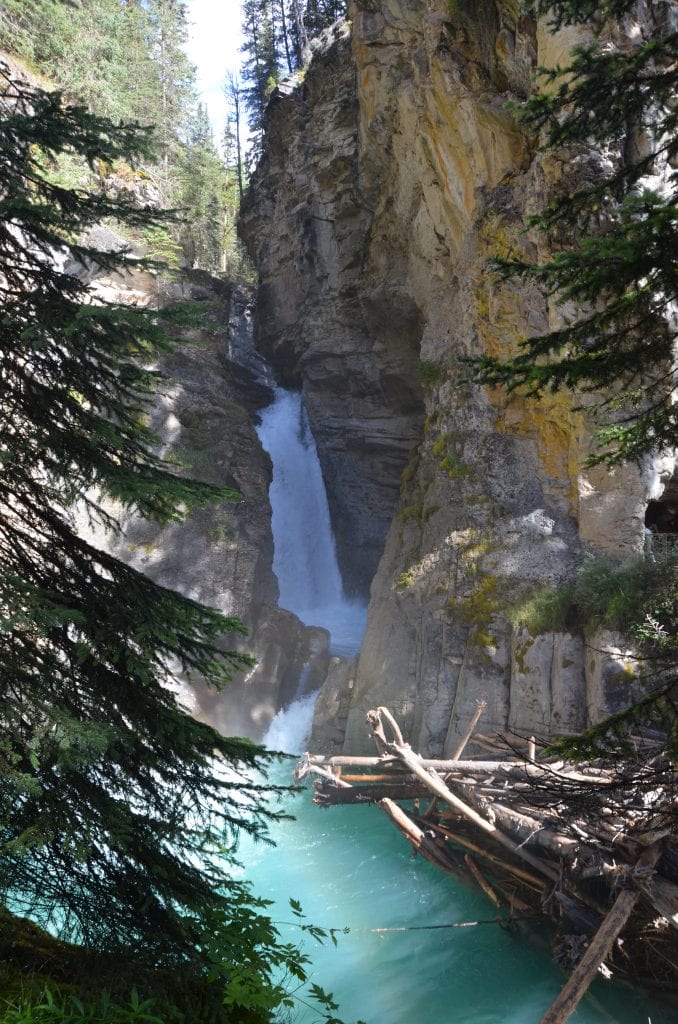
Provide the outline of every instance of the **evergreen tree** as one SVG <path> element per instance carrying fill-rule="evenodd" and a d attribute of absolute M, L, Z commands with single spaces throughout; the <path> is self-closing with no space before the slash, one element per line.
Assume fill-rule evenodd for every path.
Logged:
<path fill-rule="evenodd" d="M 177 202 L 181 209 L 184 223 L 183 239 L 185 255 L 191 266 L 218 274 L 222 269 L 221 263 L 225 245 L 224 236 L 226 226 L 225 189 L 227 171 L 215 147 L 206 107 L 199 103 L 192 125 L 189 129 L 188 140 L 184 150 L 181 187 L 177 194 Z"/>
<path fill-rule="evenodd" d="M 187 114 L 195 105 L 195 72 L 186 55 L 185 46 L 188 35 L 186 5 L 178 0 L 145 0 L 151 28 L 151 50 L 157 82 L 157 96 L 152 118 L 159 141 L 162 165 L 167 178 L 171 166 L 178 160 L 177 143 L 184 140 L 189 127 Z"/>
<path fill-rule="evenodd" d="M 524 389 L 532 397 L 564 387 L 605 394 L 599 410 L 604 422 L 595 459 L 609 464 L 678 446 L 678 408 L 672 399 L 678 380 L 674 358 L 678 252 L 678 173 L 674 170 L 678 156 L 676 93 L 678 82 L 678 33 L 670 31 L 666 7 L 649 5 L 648 17 L 655 22 L 655 35 L 626 50 L 599 44 L 606 18 L 623 18 L 638 6 L 630 0 L 570 0 L 566 2 L 540 1 L 539 14 L 552 13 L 554 28 L 563 24 L 590 23 L 594 37 L 590 45 L 575 50 L 568 69 L 556 68 L 545 75 L 550 89 L 541 91 L 526 104 L 522 116 L 528 127 L 543 133 L 546 148 L 568 147 L 581 157 L 592 155 L 597 173 L 575 179 L 530 224 L 557 241 L 557 251 L 549 260 L 537 265 L 518 260 L 500 262 L 501 273 L 536 282 L 559 303 L 572 302 L 580 310 L 575 322 L 543 335 L 525 338 L 518 355 L 504 360 L 487 357 L 476 362 L 476 379 L 485 384 Z M 650 187 L 650 173 L 661 171 L 661 186 Z"/>
<path fill-rule="evenodd" d="M 149 47 L 150 27 L 146 7 L 137 0 L 81 0 L 77 4 L 64 0 L 9 0 L 0 28 L 0 39 L 6 48 L 27 56 L 47 74 L 57 80 L 68 97 L 85 103 L 94 111 L 114 119 L 137 119 L 145 124 L 153 121 L 152 62 Z"/>
<path fill-rule="evenodd" d="M 263 115 L 269 96 L 283 73 L 288 74 L 301 67 L 310 57 L 309 40 L 340 18 L 347 16 L 347 0 L 243 0 L 243 52 L 245 56 L 242 73 L 246 87 L 242 95 L 249 114 L 249 127 L 255 139 L 250 159 L 256 159 L 260 150 Z"/>
<path fill-rule="evenodd" d="M 224 88 L 228 106 L 227 111 L 227 120 L 224 131 L 223 143 L 225 160 L 227 169 L 235 173 L 238 189 L 238 202 L 242 202 L 244 189 L 242 139 L 241 134 L 241 122 L 243 101 L 241 85 L 236 74 L 228 73 Z"/>
<path fill-rule="evenodd" d="M 306 0 L 304 5 L 305 9 L 304 20 L 306 30 L 311 37 L 316 35 L 342 17 L 346 17 L 347 13 L 345 0 Z"/>
<path fill-rule="evenodd" d="M 68 260 L 112 270 L 136 265 L 129 256 L 98 251 L 80 240 L 89 227 L 109 217 L 139 230 L 154 222 L 150 211 L 53 183 L 49 164 L 66 149 L 88 161 L 148 158 L 148 137 L 135 128 L 110 122 L 12 78 L 3 65 L 0 104 L 0 287 L 3 309 L 0 339 L 0 612 L 0 895 L 15 911 L 57 928 L 86 947 L 191 972 L 195 987 L 208 980 L 232 1020 L 265 1021 L 283 994 L 271 974 L 284 969 L 304 975 L 294 949 L 277 945 L 275 930 L 244 883 L 233 878 L 229 862 L 239 830 L 264 835 L 267 817 L 257 773 L 268 757 L 247 740 L 225 738 L 183 712 L 170 685 L 176 671 L 198 674 L 220 687 L 246 659 L 223 648 L 222 636 L 242 632 L 240 624 L 160 586 L 81 539 L 71 523 L 75 502 L 94 520 L 112 526 L 103 497 L 160 522 L 179 518 L 187 508 L 229 496 L 228 492 L 181 478 L 156 453 L 143 419 L 159 375 L 146 368 L 169 343 L 153 313 L 89 299 L 88 285 L 64 268 Z"/>
<path fill-rule="evenodd" d="M 672 31 L 667 5 L 643 4 L 653 34 L 649 39 L 636 32 L 634 45 L 621 49 L 602 41 L 610 20 L 638 14 L 636 0 L 541 0 L 533 6 L 540 15 L 550 15 L 552 27 L 586 23 L 592 30 L 592 43 L 574 50 L 569 66 L 544 73 L 549 88 L 534 95 L 522 109 L 526 126 L 541 133 L 545 150 L 565 147 L 574 171 L 561 190 L 529 225 L 549 237 L 554 254 L 540 265 L 517 259 L 496 261 L 500 275 L 535 282 L 557 303 L 571 302 L 578 311 L 574 321 L 546 334 L 524 338 L 518 354 L 503 360 L 487 357 L 474 360 L 473 377 L 478 382 L 511 390 L 519 388 L 532 398 L 563 388 L 595 394 L 599 401 L 599 449 L 589 461 L 611 464 L 678 447 L 678 408 L 673 401 L 678 378 L 675 359 L 678 246 L 678 150 L 676 94 L 678 83 L 678 33 Z M 587 756 L 621 750 L 632 753 L 627 735 L 640 725 L 652 724 L 665 731 L 672 756 L 678 756 L 678 590 L 674 573 L 657 572 L 656 585 L 635 628 L 643 663 L 646 694 L 639 701 L 576 738 L 564 738 L 552 747 L 562 753 Z M 594 168 L 593 173 L 577 173 L 576 166 Z"/>
<path fill-rule="evenodd" d="M 253 136 L 253 146 L 255 153 L 260 149 L 263 126 L 263 116 L 267 101 L 279 78 L 279 59 L 276 43 L 272 5 L 271 0 L 242 0 L 244 44 L 242 50 L 245 57 L 242 68 L 242 77 L 245 84 L 244 95 L 249 114 L 248 123 Z"/>

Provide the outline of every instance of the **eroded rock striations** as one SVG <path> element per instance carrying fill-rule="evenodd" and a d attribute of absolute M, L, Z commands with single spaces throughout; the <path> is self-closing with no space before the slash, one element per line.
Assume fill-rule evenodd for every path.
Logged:
<path fill-rule="evenodd" d="M 643 551 L 643 514 L 649 497 L 657 497 L 672 466 L 583 471 L 592 431 L 585 412 L 563 395 L 535 404 L 461 383 L 457 356 L 508 353 L 526 331 L 541 332 L 569 315 L 531 288 L 494 280 L 486 268 L 491 257 L 521 250 L 533 258 L 542 242 L 523 233 L 524 217 L 537 209 L 565 175 L 595 173 L 597 154 L 539 158 L 506 105 L 528 94 L 536 67 L 562 61 L 578 38 L 574 31 L 553 36 L 510 0 L 356 0 L 349 5 L 351 22 L 327 32 L 304 75 L 276 90 L 268 110 L 263 157 L 255 176 L 241 228 L 260 271 L 256 339 L 283 380 L 303 385 L 328 487 L 342 568 L 350 590 L 363 587 L 387 538 L 372 586 L 366 639 L 357 665 L 341 666 L 332 673 L 315 715 L 313 750 L 369 752 L 364 711 L 382 703 L 395 711 L 414 748 L 430 755 L 449 753 L 481 697 L 489 702 L 483 728 L 547 736 L 580 728 L 628 698 L 628 685 L 618 681 L 629 661 L 622 637 L 601 634 L 589 643 L 569 634 L 532 635 L 511 628 L 507 613 L 519 598 L 540 585 L 562 582 L 589 552 L 621 560 Z"/>

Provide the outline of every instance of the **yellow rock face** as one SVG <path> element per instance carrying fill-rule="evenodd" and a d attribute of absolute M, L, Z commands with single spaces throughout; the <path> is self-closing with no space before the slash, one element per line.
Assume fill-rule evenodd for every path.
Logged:
<path fill-rule="evenodd" d="M 517 646 L 506 614 L 512 604 L 536 588 L 563 580 L 590 550 L 621 558 L 641 549 L 646 483 L 636 469 L 614 474 L 582 470 L 591 447 L 593 395 L 581 411 L 578 400 L 564 393 L 536 401 L 469 386 L 459 357 L 514 354 L 525 337 L 547 331 L 571 311 L 551 307 L 534 286 L 495 280 L 488 262 L 496 256 L 539 255 L 545 243 L 525 232 L 526 222 L 568 167 L 564 160 L 541 161 L 507 105 L 526 96 L 536 67 L 561 62 L 573 38 L 552 37 L 523 14 L 516 0 L 352 0 L 351 56 L 328 48 L 308 70 L 302 91 L 280 102 L 261 186 L 272 216 L 258 231 L 266 306 L 265 344 L 292 363 L 308 394 L 320 452 L 337 487 L 336 521 L 353 514 L 376 521 L 394 474 L 403 477 L 403 496 L 373 582 L 367 634 L 350 693 L 340 697 L 347 709 L 346 750 L 369 752 L 363 719 L 367 708 L 386 703 L 401 715 L 414 747 L 432 754 L 451 747 L 482 696 L 488 701 L 484 730 L 503 729 L 511 722 L 541 734 L 581 726 L 586 662 L 578 638 L 550 637 L 526 652 Z M 350 463 L 356 474 L 338 477 Z M 409 419 L 397 420 L 407 404 Z"/>

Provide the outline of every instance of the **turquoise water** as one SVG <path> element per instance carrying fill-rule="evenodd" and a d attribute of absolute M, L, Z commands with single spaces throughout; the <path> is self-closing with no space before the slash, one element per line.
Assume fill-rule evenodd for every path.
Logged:
<path fill-rule="evenodd" d="M 549 950 L 526 931 L 511 935 L 494 923 L 467 928 L 375 933 L 373 927 L 410 927 L 494 918 L 494 909 L 488 900 L 410 853 L 409 845 L 377 806 L 319 808 L 312 804 L 310 789 L 289 800 L 296 821 L 280 823 L 274 830 L 277 849 L 255 847 L 243 852 L 247 873 L 259 894 L 276 902 L 271 912 L 285 939 L 299 941 L 298 930 L 283 924 L 292 920 L 288 907 L 289 895 L 300 900 L 310 921 L 326 927 L 352 929 L 338 938 L 338 948 L 304 939 L 303 947 L 313 960 L 312 980 L 335 994 L 343 1021 L 362 1019 L 371 1024 L 536 1024 L 562 987 L 565 976 L 551 960 Z M 598 980 L 570 1020 L 578 1024 L 675 1024 L 678 1014 L 619 983 L 609 983 Z M 318 1021 L 319 1014 L 301 1004 L 291 1019 L 300 1024 Z"/>
<path fill-rule="evenodd" d="M 300 933 L 290 922 L 289 896 L 300 900 L 310 922 L 328 928 L 350 928 L 349 934 L 340 936 L 338 948 L 304 939 L 303 947 L 313 960 L 312 980 L 335 995 L 343 1021 L 365 1020 L 369 1024 L 537 1024 L 564 984 L 565 976 L 552 961 L 546 945 L 524 930 L 512 935 L 493 922 L 474 927 L 421 930 L 422 926 L 492 919 L 496 912 L 485 896 L 466 887 L 420 858 L 412 859 L 410 846 L 378 807 L 337 807 L 323 810 L 312 804 L 310 790 L 289 800 L 296 821 L 279 823 L 272 831 L 278 848 L 242 844 L 240 858 L 258 894 L 276 902 L 271 912 L 285 941 L 299 941 Z M 266 411 L 259 434 L 273 461 L 275 486 L 271 488 L 276 571 L 281 587 L 281 605 L 297 611 L 304 622 L 328 626 L 335 650 L 352 654 L 359 646 L 365 617 L 343 601 L 322 476 L 300 397 L 278 390 L 275 404 Z M 577 1024 L 676 1024 L 677 1011 L 655 1004 L 624 986 L 600 980 L 596 982 L 570 1021 Z M 272 750 L 302 751 L 310 727 L 314 698 L 306 697 L 275 718 L 264 742 Z M 293 1024 L 312 1024 L 321 1018 L 317 1010 L 305 1005 L 301 991 Z M 412 930 L 377 933 L 374 928 L 407 928 Z M 290 766 L 278 781 L 291 782 Z M 334 580 L 328 595 L 324 593 L 325 582 Z"/>

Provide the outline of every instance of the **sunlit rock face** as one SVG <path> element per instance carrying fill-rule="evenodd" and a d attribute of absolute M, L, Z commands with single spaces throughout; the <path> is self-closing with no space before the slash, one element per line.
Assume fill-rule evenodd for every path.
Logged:
<path fill-rule="evenodd" d="M 255 432 L 254 418 L 274 397 L 264 364 L 252 348 L 251 311 L 248 297 L 224 283 L 196 271 L 178 281 L 167 281 L 145 272 L 110 277 L 90 267 L 91 287 L 95 299 L 152 306 L 187 300 L 197 304 L 199 328 L 183 330 L 174 353 L 163 356 L 160 368 L 167 377 L 148 412 L 148 425 L 159 440 L 162 453 L 177 471 L 208 483 L 229 488 L 241 497 L 194 511 L 182 522 L 160 526 L 122 513 L 120 535 L 98 533 L 91 539 L 161 584 L 243 622 L 247 636 L 234 632 L 222 637 L 223 647 L 251 654 L 257 663 L 250 671 L 237 673 L 222 694 L 208 689 L 200 679 L 181 680 L 181 699 L 190 710 L 226 734 L 262 738 L 276 712 L 294 698 L 302 671 L 309 689 L 321 685 L 329 663 L 327 631 L 304 626 L 293 613 L 277 608 L 278 584 L 272 568 L 273 544 L 268 493 L 272 468 Z"/>
<path fill-rule="evenodd" d="M 506 105 L 528 95 L 536 68 L 560 62 L 582 35 L 572 30 L 554 37 L 511 0 L 356 0 L 350 4 L 350 25 L 326 34 L 303 78 L 286 84 L 270 101 L 262 161 L 255 175 L 242 229 L 260 273 L 256 338 L 283 379 L 303 384 L 327 481 L 345 578 L 352 587 L 362 586 L 382 553 L 372 584 L 366 637 L 357 666 L 332 672 L 316 715 L 312 748 L 370 753 L 364 712 L 382 703 L 395 710 L 413 747 L 431 755 L 450 753 L 481 698 L 488 702 L 481 729 L 547 736 L 578 729 L 618 704 L 613 654 L 593 653 L 580 638 L 562 632 L 533 636 L 510 625 L 511 608 L 537 588 L 564 581 L 589 552 L 622 560 L 642 553 L 645 503 L 664 486 L 657 474 L 636 467 L 582 470 L 593 443 L 589 408 L 600 399 L 559 394 L 537 403 L 464 384 L 459 356 L 514 353 L 521 338 L 568 321 L 574 310 L 547 302 L 537 290 L 514 280 L 500 284 L 487 269 L 490 258 L 512 254 L 543 255 L 544 240 L 524 232 L 525 218 L 567 181 L 596 174 L 600 153 L 538 155 Z M 639 21 L 626 27 L 626 42 L 649 29 Z"/>
<path fill-rule="evenodd" d="M 349 31 L 345 25 L 327 33 L 316 47 L 314 61 L 299 84 L 279 89 L 272 98 L 267 119 L 264 156 L 254 177 L 240 226 L 260 270 L 255 337 L 257 346 L 270 360 L 283 384 L 302 386 L 326 482 L 339 559 L 348 596 L 366 595 L 380 556 L 398 497 L 398 482 L 423 420 L 423 404 L 417 373 L 423 317 L 407 281 L 406 239 L 402 239 L 403 258 L 375 271 L 370 252 L 380 242 L 374 234 L 374 205 L 378 198 L 362 184 L 363 172 L 360 162 L 359 111 Z"/>

